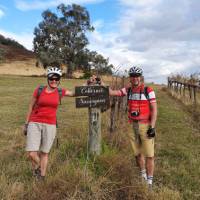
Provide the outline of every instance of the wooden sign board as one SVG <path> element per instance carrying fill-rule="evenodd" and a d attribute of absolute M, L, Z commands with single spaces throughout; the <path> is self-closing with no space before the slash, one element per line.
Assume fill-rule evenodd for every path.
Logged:
<path fill-rule="evenodd" d="M 76 108 L 80 108 L 87 107 L 94 108 L 98 107 L 102 108 L 100 107 L 105 107 L 109 105 L 110 101 L 109 102 L 109 97 L 107 96 L 108 97 L 102 96 L 98 96 L 94 97 L 86 97 L 76 98 Z"/>
<path fill-rule="evenodd" d="M 87 96 L 91 97 L 98 96 L 103 96 L 108 97 L 109 95 L 109 88 L 108 86 L 104 87 L 106 86 L 78 86 L 80 87 L 75 87 L 75 96 Z"/>

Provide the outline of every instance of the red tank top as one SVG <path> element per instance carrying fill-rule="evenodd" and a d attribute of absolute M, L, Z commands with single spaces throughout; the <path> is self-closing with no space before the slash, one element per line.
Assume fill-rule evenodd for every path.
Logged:
<path fill-rule="evenodd" d="M 50 124 L 56 124 L 56 114 L 59 103 L 59 94 L 57 89 L 50 93 L 47 92 L 45 86 L 41 93 L 39 97 L 37 97 L 39 87 L 37 88 L 36 88 L 33 94 L 34 97 L 37 98 L 36 104 L 35 105 L 31 113 L 29 120 L 29 122 L 36 122 Z M 62 89 L 62 98 L 65 94 L 65 91 L 67 90 Z"/>

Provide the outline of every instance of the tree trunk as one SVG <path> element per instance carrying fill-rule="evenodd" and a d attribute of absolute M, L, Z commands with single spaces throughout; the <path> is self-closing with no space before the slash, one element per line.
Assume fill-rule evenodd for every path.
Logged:
<path fill-rule="evenodd" d="M 68 65 L 66 74 L 66 78 L 71 79 L 72 79 L 72 71 L 73 73 L 71 66 Z"/>

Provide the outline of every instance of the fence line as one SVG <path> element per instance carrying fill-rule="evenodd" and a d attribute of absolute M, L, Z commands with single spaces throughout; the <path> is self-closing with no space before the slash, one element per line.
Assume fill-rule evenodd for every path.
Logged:
<path fill-rule="evenodd" d="M 190 103 L 195 104 L 199 103 L 198 102 L 198 92 L 200 92 L 200 86 L 198 85 L 193 84 L 185 82 L 180 81 L 172 78 L 168 77 L 168 87 L 172 93 L 174 93 L 182 97 L 184 101 L 187 97 L 188 98 Z"/>

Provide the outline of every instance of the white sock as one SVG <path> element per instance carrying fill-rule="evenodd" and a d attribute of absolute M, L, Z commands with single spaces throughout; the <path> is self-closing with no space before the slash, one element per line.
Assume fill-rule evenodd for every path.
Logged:
<path fill-rule="evenodd" d="M 146 170 L 144 169 L 140 171 L 141 177 L 145 179 L 143 180 L 147 180 L 147 177 Z"/>
<path fill-rule="evenodd" d="M 147 179 L 147 183 L 150 185 L 152 185 L 153 181 L 153 176 L 148 176 Z"/>

